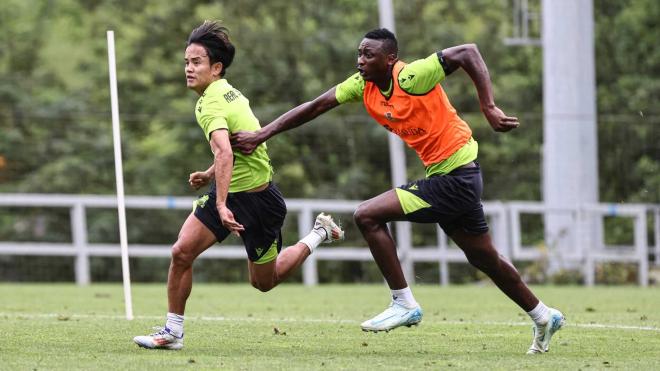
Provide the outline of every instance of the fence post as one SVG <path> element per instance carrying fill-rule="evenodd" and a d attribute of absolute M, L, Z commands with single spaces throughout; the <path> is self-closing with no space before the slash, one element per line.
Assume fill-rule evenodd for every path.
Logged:
<path fill-rule="evenodd" d="M 446 235 L 440 226 L 436 224 L 436 229 L 438 245 L 438 248 L 440 252 L 439 266 L 440 270 L 440 284 L 443 286 L 448 286 L 450 282 L 449 274 L 448 251 L 448 240 Z"/>
<path fill-rule="evenodd" d="M 520 220 L 520 210 L 512 205 L 509 205 L 508 209 L 509 213 L 510 243 L 510 253 L 511 251 L 510 260 L 512 261 L 521 258 L 522 252 L 522 242 Z M 550 248 L 546 245 L 546 249 Z"/>
<path fill-rule="evenodd" d="M 507 259 L 511 259 L 511 247 L 509 241 L 507 222 L 507 214 L 503 205 L 498 201 L 493 207 L 496 212 L 490 215 L 494 216 L 491 218 L 492 233 L 493 241 L 499 253 L 506 257 Z"/>
<path fill-rule="evenodd" d="M 648 249 L 646 227 L 647 227 L 646 210 L 642 208 L 643 209 L 639 210 L 635 219 L 634 232 L 635 247 L 639 258 L 639 284 L 644 287 L 648 285 Z"/>
<path fill-rule="evenodd" d="M 71 219 L 72 241 L 76 251 L 75 264 L 75 277 L 77 285 L 88 285 L 90 282 L 90 276 L 89 255 L 87 249 L 87 232 L 85 208 L 81 202 L 77 202 L 71 209 Z"/>
<path fill-rule="evenodd" d="M 415 280 L 414 267 L 411 251 L 412 247 L 412 224 L 409 222 L 398 221 L 393 223 L 396 229 L 396 239 L 398 254 L 405 279 L 409 285 L 414 284 Z"/>
<path fill-rule="evenodd" d="M 594 259 L 595 252 L 601 249 L 601 246 L 594 246 L 593 244 L 597 242 L 592 239 L 592 226 L 586 226 L 587 220 L 592 220 L 600 215 L 597 216 L 589 215 L 589 211 L 583 204 L 577 208 L 576 214 L 575 233 L 576 233 L 575 240 L 577 244 L 576 248 L 580 250 L 584 259 L 584 267 L 583 272 L 586 286 L 592 287 L 595 283 L 596 273 L 596 265 Z M 600 237 L 598 241 L 603 240 Z"/>
<path fill-rule="evenodd" d="M 315 254 L 311 254 L 305 261 L 303 265 L 303 282 L 305 286 L 313 286 L 318 284 L 317 258 Z M 312 225 L 313 217 L 312 210 L 308 207 L 304 207 L 298 214 L 298 228 L 299 238 L 303 238 L 308 232 L 312 230 L 313 224 Z"/>
<path fill-rule="evenodd" d="M 660 207 L 654 207 L 654 241 L 655 245 L 654 256 L 654 260 L 655 266 L 660 267 Z"/>

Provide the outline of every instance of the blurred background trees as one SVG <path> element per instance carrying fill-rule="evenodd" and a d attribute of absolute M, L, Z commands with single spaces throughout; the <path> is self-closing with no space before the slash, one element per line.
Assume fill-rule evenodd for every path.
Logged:
<path fill-rule="evenodd" d="M 320 2 L 279 0 L 207 1 L 161 1 L 5 0 L 0 8 L 0 192 L 111 194 L 115 193 L 105 30 L 115 30 L 126 194 L 195 196 L 186 183 L 189 172 L 206 168 L 212 161 L 208 145 L 194 119 L 193 108 L 197 95 L 185 88 L 183 54 L 188 33 L 205 19 L 220 19 L 229 29 L 238 54 L 225 77 L 248 97 L 263 125 L 294 106 L 317 96 L 355 72 L 356 47 L 365 32 L 378 26 L 377 1 L 343 0 Z M 519 116 L 522 127 L 508 134 L 494 134 L 480 113 L 475 88 L 462 70 L 449 77 L 443 85 L 456 109 L 470 124 L 480 145 L 480 161 L 484 170 L 485 200 L 540 200 L 542 128 L 542 49 L 531 46 L 506 47 L 501 40 L 511 35 L 511 2 L 503 0 L 437 1 L 394 1 L 401 58 L 408 62 L 456 44 L 477 43 L 489 67 L 497 102 L 508 114 Z M 595 0 L 600 196 L 602 202 L 660 202 L 660 57 L 659 1 L 653 0 Z M 360 104 L 342 106 L 305 126 L 268 141 L 277 182 L 287 198 L 321 198 L 366 199 L 391 187 L 386 132 L 369 118 Z M 130 220 L 131 242 L 172 243 L 184 217 L 148 214 Z M 90 216 L 90 240 L 116 240 L 116 219 L 111 212 Z M 21 235 L 16 226 L 20 217 L 32 225 L 40 212 L 7 210 L 0 214 L 0 239 Z M 53 215 L 44 225 L 48 241 L 69 236 Z M 423 167 L 412 151 L 408 150 L 408 177 L 423 177 Z"/>

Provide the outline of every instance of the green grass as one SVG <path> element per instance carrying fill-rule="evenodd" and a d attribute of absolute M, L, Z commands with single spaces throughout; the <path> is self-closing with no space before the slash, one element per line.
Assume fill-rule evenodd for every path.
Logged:
<path fill-rule="evenodd" d="M 420 327 L 398 329 L 388 333 L 362 333 L 358 323 L 384 309 L 388 302 L 388 291 L 384 285 L 341 285 L 309 287 L 285 284 L 268 293 L 261 293 L 246 285 L 195 285 L 187 309 L 185 348 L 178 352 L 139 349 L 132 341 L 133 336 L 151 333 L 151 326 L 163 325 L 166 306 L 165 285 L 134 285 L 132 291 L 136 320 L 124 321 L 122 285 L 96 285 L 81 287 L 65 284 L 0 284 L 0 370 L 52 370 L 97 369 L 101 370 L 198 369 L 374 370 L 379 369 L 554 369 L 660 369 L 660 292 L 659 288 L 615 287 L 536 287 L 535 291 L 547 303 L 565 311 L 568 325 L 553 338 L 550 353 L 530 357 L 524 354 L 531 341 L 531 329 L 527 316 L 493 286 L 417 286 L 412 289 L 426 312 Z"/>

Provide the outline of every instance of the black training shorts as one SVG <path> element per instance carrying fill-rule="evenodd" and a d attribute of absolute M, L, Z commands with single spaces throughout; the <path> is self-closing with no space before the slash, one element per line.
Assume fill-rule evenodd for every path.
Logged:
<path fill-rule="evenodd" d="M 420 223 L 438 223 L 443 230 L 449 235 L 459 229 L 475 235 L 486 233 L 488 229 L 481 200 L 483 186 L 480 168 L 477 163 L 477 167 L 467 168 L 459 168 L 445 175 L 432 176 L 426 179 L 418 180 L 397 188 L 396 191 L 405 213 L 405 220 Z"/>
<path fill-rule="evenodd" d="M 277 254 L 281 250 L 282 244 L 281 230 L 287 211 L 286 205 L 280 190 L 271 182 L 265 190 L 251 193 L 246 192 L 228 193 L 226 205 L 232 212 L 236 221 L 244 226 L 245 230 L 240 234 L 245 246 L 250 261 L 258 262 L 270 251 L 271 247 L 276 247 Z M 194 214 L 207 228 L 213 232 L 220 243 L 229 235 L 230 231 L 222 225 L 216 206 L 216 193 L 214 185 L 208 193 L 199 197 L 195 204 Z M 265 263 L 272 260 L 260 261 Z"/>

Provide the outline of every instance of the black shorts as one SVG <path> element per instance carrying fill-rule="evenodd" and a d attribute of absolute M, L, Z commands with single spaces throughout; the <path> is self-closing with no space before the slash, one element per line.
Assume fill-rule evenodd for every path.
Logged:
<path fill-rule="evenodd" d="M 405 213 L 405 220 L 420 223 L 438 223 L 443 230 L 449 235 L 458 229 L 477 235 L 488 232 L 488 227 L 483 210 L 481 199 L 483 186 L 480 168 L 478 163 L 476 167 L 468 168 L 459 168 L 446 175 L 439 175 L 420 180 L 414 181 L 404 186 L 398 187 L 396 191 Z"/>
<path fill-rule="evenodd" d="M 270 183 L 265 190 L 258 192 L 245 192 L 229 193 L 227 199 L 227 206 L 233 213 L 236 221 L 244 226 L 245 230 L 240 234 L 245 246 L 250 261 L 261 263 L 266 263 L 273 260 L 281 250 L 282 244 L 281 228 L 285 218 L 287 210 L 282 194 L 274 184 Z M 216 237 L 218 242 L 222 242 L 231 232 L 223 226 L 216 207 L 216 197 L 215 186 L 208 193 L 199 197 L 195 204 L 194 214 Z M 269 259 L 264 262 L 262 258 Z M 273 247 L 277 251 L 272 251 Z"/>

